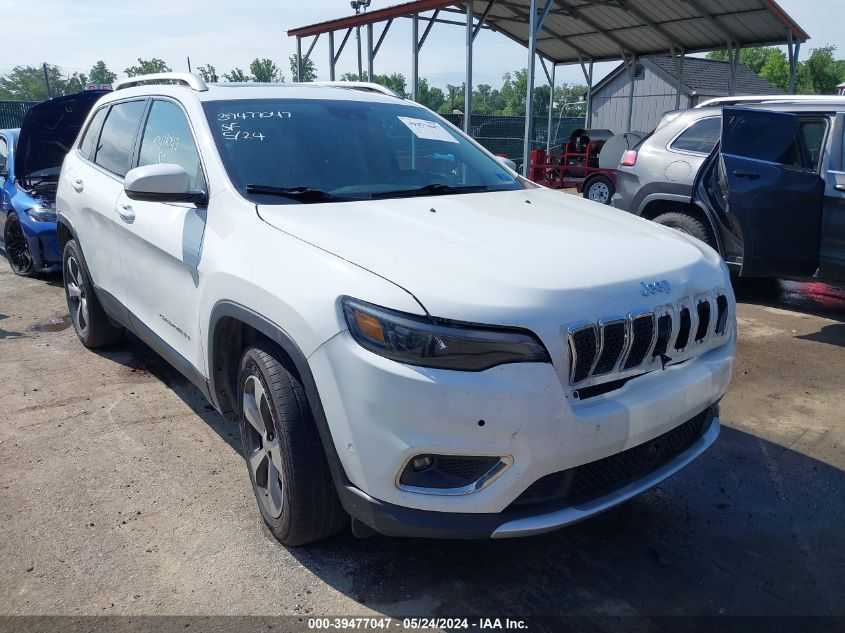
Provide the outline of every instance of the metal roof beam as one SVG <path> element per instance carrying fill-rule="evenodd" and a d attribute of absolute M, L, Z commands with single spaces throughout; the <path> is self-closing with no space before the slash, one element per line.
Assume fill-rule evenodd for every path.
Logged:
<path fill-rule="evenodd" d="M 477 36 L 495 3 L 497 0 L 490 0 L 487 6 L 480 17 L 478 18 L 478 22 L 474 29 L 472 33 L 472 39 L 474 40 Z"/>
<path fill-rule="evenodd" d="M 701 16 L 723 36 L 728 40 L 735 42 L 738 44 L 743 40 L 731 28 L 723 24 L 716 19 L 713 14 L 708 11 L 698 0 L 684 0 L 692 7 L 701 14 Z"/>
<path fill-rule="evenodd" d="M 643 11 L 637 7 L 631 4 L 630 0 L 621 0 L 620 6 L 623 10 L 628 12 L 635 16 L 662 36 L 671 47 L 681 49 L 683 48 L 664 28 L 653 20 Z"/>
<path fill-rule="evenodd" d="M 417 51 L 420 51 L 428 36 L 440 12 L 440 9 L 435 10 L 417 45 Z M 428 18 L 420 17 L 420 19 L 426 19 Z"/>
<path fill-rule="evenodd" d="M 595 21 L 588 17 L 584 16 L 583 12 L 579 9 L 574 7 L 564 0 L 557 0 L 563 9 L 568 9 L 570 15 L 591 27 L 604 36 L 613 42 L 624 51 L 627 48 L 624 42 L 607 30 L 598 25 Z"/>
<path fill-rule="evenodd" d="M 386 36 L 389 29 L 393 22 L 393 17 L 387 21 L 383 30 L 373 50 L 373 58 L 377 55 L 380 48 Z"/>

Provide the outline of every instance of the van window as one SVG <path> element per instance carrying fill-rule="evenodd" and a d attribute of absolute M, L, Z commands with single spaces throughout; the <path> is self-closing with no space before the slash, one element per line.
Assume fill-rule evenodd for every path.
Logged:
<path fill-rule="evenodd" d="M 106 106 L 98 110 L 93 116 L 80 144 L 80 154 L 85 158 L 90 160 L 93 154 L 103 121 L 108 110 Z"/>
<path fill-rule="evenodd" d="M 188 122 L 184 113 L 179 106 L 169 101 L 157 100 L 153 102 L 141 141 L 139 166 L 163 163 L 177 164 L 185 169 L 191 178 L 191 189 L 197 191 L 205 189 L 204 181 L 198 151 Z"/>
<path fill-rule="evenodd" d="M 688 128 L 673 141 L 670 147 L 675 150 L 705 154 L 709 154 L 712 150 L 719 138 L 721 131 L 721 117 L 710 117 L 701 120 L 695 123 Z"/>
<path fill-rule="evenodd" d="M 119 103 L 111 107 L 102 129 L 95 157 L 95 162 L 107 170 L 121 177 L 125 176 L 129 169 L 136 135 L 146 103 L 141 100 Z"/>

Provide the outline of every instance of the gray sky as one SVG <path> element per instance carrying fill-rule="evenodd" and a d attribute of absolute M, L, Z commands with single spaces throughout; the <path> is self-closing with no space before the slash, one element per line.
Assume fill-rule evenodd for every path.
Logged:
<path fill-rule="evenodd" d="M 211 63 L 221 75 L 236 66 L 246 69 L 254 57 L 268 57 L 276 61 L 290 81 L 288 58 L 295 50 L 295 40 L 286 36 L 287 29 L 351 14 L 349 0 L 144 0 L 135 3 L 109 0 L 4 0 L 4 34 L 0 48 L 0 74 L 10 71 L 13 65 L 49 62 L 67 69 L 87 71 L 98 58 L 119 74 L 139 57 L 161 57 L 175 70 L 186 70 L 186 55 L 196 65 Z M 780 4 L 812 38 L 800 49 L 803 60 L 812 46 L 837 45 L 839 57 L 845 57 L 845 36 L 841 27 L 845 0 L 780 0 Z M 420 73 L 435 85 L 463 82 L 464 31 L 458 26 L 437 24 L 421 53 Z M 525 49 L 499 34 L 482 31 L 475 43 L 474 82 L 499 86 L 503 72 L 527 66 Z M 400 72 L 410 76 L 410 19 L 395 21 L 374 64 L 376 73 Z M 321 79 L 328 79 L 328 43 L 324 36 L 312 53 Z M 351 39 L 338 65 L 338 74 L 358 69 L 354 44 Z M 579 68 L 572 66 L 558 68 L 558 81 L 584 82 Z M 594 73 L 597 81 L 616 64 L 598 64 Z M 373 9 L 397 4 L 400 0 L 372 0 Z M 538 70 L 538 84 L 543 76 Z"/>

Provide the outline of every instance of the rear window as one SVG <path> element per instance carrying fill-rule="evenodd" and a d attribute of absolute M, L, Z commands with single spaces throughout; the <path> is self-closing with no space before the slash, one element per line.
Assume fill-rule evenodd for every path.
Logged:
<path fill-rule="evenodd" d="M 821 158 L 823 145 L 827 129 L 827 121 L 823 119 L 817 119 L 815 120 L 808 120 L 802 121 L 801 125 L 812 165 L 813 169 L 818 170 Z"/>
<path fill-rule="evenodd" d="M 121 177 L 125 176 L 129 169 L 136 135 L 146 103 L 141 100 L 121 103 L 112 106 L 103 126 L 95 156 L 95 162 L 105 169 Z"/>
<path fill-rule="evenodd" d="M 719 138 L 721 130 L 721 117 L 710 117 L 699 121 L 695 123 L 688 128 L 674 140 L 670 146 L 674 150 L 704 154 L 709 154 L 712 150 Z"/>
<path fill-rule="evenodd" d="M 93 156 L 94 151 L 103 121 L 108 110 L 108 107 L 103 107 L 95 113 L 84 135 L 80 144 L 80 152 L 83 157 L 90 160 Z"/>

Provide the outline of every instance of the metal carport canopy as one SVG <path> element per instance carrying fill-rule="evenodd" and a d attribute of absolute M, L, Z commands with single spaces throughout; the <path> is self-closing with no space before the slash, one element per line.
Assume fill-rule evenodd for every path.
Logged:
<path fill-rule="evenodd" d="M 418 80 L 418 58 L 421 47 L 435 23 L 463 26 L 466 32 L 466 72 L 464 129 L 468 132 L 471 115 L 473 43 L 480 29 L 489 29 L 500 33 L 528 48 L 528 76 L 523 172 L 527 174 L 535 68 L 535 53 L 539 55 L 550 83 L 554 88 L 554 71 L 557 64 L 580 63 L 590 89 L 592 82 L 592 66 L 594 62 L 623 60 L 632 74 L 636 57 L 670 54 L 678 59 L 679 71 L 678 96 L 683 74 L 683 55 L 727 48 L 733 76 L 741 47 L 787 44 L 790 70 L 790 93 L 794 90 L 798 47 L 810 37 L 774 0 L 474 0 L 468 3 L 451 0 L 416 0 L 405 3 L 289 30 L 288 35 L 297 38 L 298 60 L 308 59 L 321 33 L 329 33 L 330 71 L 333 80 L 336 63 L 353 29 L 366 25 L 368 74 L 372 77 L 374 59 L 395 18 L 412 18 L 413 24 L 411 97 L 416 99 Z M 334 32 L 347 31 L 335 54 Z M 302 39 L 315 37 L 306 53 L 302 56 Z M 376 43 L 373 24 L 386 23 Z M 633 80 L 629 98 L 629 131 L 633 96 Z M 419 38 L 419 21 L 427 25 Z M 551 73 L 545 66 L 545 61 L 551 62 Z M 588 102 L 587 127 L 589 123 L 590 106 Z"/>

